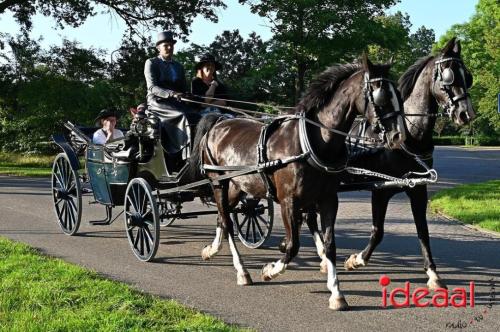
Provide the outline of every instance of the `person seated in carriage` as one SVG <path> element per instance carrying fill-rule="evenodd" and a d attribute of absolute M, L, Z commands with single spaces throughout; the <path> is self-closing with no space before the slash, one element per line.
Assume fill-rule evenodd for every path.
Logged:
<path fill-rule="evenodd" d="M 116 124 L 119 117 L 118 112 L 114 108 L 110 108 L 101 110 L 95 120 L 95 124 L 101 128 L 94 132 L 92 140 L 93 144 L 103 145 L 112 140 L 124 137 L 124 135 L 120 129 L 116 129 Z"/>
<path fill-rule="evenodd" d="M 184 67 L 178 62 L 173 59 L 174 47 L 176 42 L 171 31 L 165 31 L 158 34 L 156 45 L 159 55 L 146 61 L 144 71 L 147 87 L 147 97 L 148 111 L 156 115 L 161 121 L 161 138 L 162 146 L 169 155 L 168 160 L 174 160 L 182 162 L 190 156 L 191 132 L 190 126 L 194 126 L 199 121 L 200 115 L 183 101 L 181 99 L 186 95 L 186 80 Z"/>
<path fill-rule="evenodd" d="M 217 61 L 213 55 L 206 53 L 201 57 L 199 61 L 195 66 L 196 74 L 191 83 L 191 92 L 194 96 L 198 97 L 201 102 L 208 104 L 215 105 L 213 106 L 205 107 L 201 113 L 202 115 L 213 112 L 219 112 L 219 109 L 215 106 L 226 106 L 226 101 L 221 99 L 227 99 L 227 88 L 218 80 L 216 72 L 222 69 L 222 65 Z"/>

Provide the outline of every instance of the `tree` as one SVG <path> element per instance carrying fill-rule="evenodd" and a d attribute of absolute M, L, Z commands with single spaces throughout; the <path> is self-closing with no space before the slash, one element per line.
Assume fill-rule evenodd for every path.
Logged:
<path fill-rule="evenodd" d="M 383 14 L 383 10 L 394 4 L 397 0 L 338 1 L 334 0 L 302 0 L 294 1 L 272 0 L 267 1 L 247 0 L 239 0 L 240 3 L 249 5 L 252 12 L 268 19 L 271 23 L 271 29 L 274 34 L 274 39 L 285 46 L 293 58 L 291 64 L 296 74 L 296 79 L 294 99 L 296 100 L 304 90 L 308 71 L 321 69 L 326 65 L 330 65 L 335 62 L 349 60 L 357 57 L 361 51 L 365 49 L 367 44 L 382 34 L 374 33 L 385 28 L 375 19 Z"/>
<path fill-rule="evenodd" d="M 454 25 L 440 38 L 438 43 L 434 46 L 434 50 L 439 50 L 452 36 L 457 36 L 462 44 L 462 59 L 474 77 L 474 83 L 470 91 L 477 118 L 472 124 L 475 131 L 479 134 L 498 139 L 500 135 L 500 117 L 497 111 L 497 96 L 500 82 L 500 7 L 497 0 L 479 0 L 475 13 L 467 23 Z"/>
<path fill-rule="evenodd" d="M 77 43 L 64 41 L 64 48 L 53 47 L 46 51 L 41 50 L 37 41 L 29 40 L 25 34 L 8 40 L 11 56 L 3 58 L 8 62 L 2 66 L 0 73 L 0 149 L 19 151 L 46 151 L 51 147 L 47 143 L 51 134 L 55 131 L 58 124 L 65 120 L 70 120 L 76 123 L 86 125 L 92 125 L 92 120 L 99 109 L 115 104 L 113 99 L 117 94 L 113 85 L 109 83 L 107 75 L 107 64 L 102 57 L 102 51 L 91 49 L 87 50 L 81 49 Z"/>
<path fill-rule="evenodd" d="M 164 1 L 130 0 L 36 0 L 32 1 L 20 0 L 0 0 L 0 15 L 10 11 L 25 32 L 32 28 L 32 17 L 36 14 L 41 14 L 45 16 L 54 18 L 59 28 L 66 26 L 77 27 L 83 24 L 87 18 L 94 16 L 101 11 L 118 17 L 126 23 L 130 33 L 140 33 L 142 29 L 161 28 L 174 30 L 185 35 L 191 32 L 189 28 L 193 20 L 197 15 L 201 15 L 207 19 L 217 23 L 216 8 L 226 8 L 222 0 L 186 0 Z"/>
<path fill-rule="evenodd" d="M 410 34 L 411 23 L 409 15 L 403 15 L 400 11 L 392 15 L 382 16 L 377 19 L 385 26 L 384 34 L 378 38 L 378 44 L 371 44 L 368 46 L 370 58 L 378 62 L 384 62 L 392 57 L 394 61 L 393 71 L 399 76 L 411 65 L 418 59 L 431 53 L 432 46 L 435 40 L 434 31 L 422 25 L 415 33 Z"/>

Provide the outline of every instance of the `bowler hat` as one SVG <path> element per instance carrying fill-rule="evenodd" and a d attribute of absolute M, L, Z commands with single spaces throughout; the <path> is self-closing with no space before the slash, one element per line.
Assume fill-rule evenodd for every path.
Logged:
<path fill-rule="evenodd" d="M 173 38 L 173 33 L 170 31 L 163 31 L 158 34 L 157 39 L 156 46 L 163 42 L 169 42 L 174 44 L 178 41 Z"/>
<path fill-rule="evenodd" d="M 106 109 L 102 109 L 97 116 L 94 121 L 97 126 L 100 126 L 99 120 L 109 117 L 114 117 L 118 119 L 119 117 L 119 115 L 117 111 L 113 108 L 110 108 Z"/>
<path fill-rule="evenodd" d="M 199 62 L 195 65 L 195 69 L 198 70 L 206 63 L 214 63 L 215 67 L 215 70 L 219 70 L 222 69 L 222 65 L 217 61 L 216 60 L 214 56 L 208 53 L 206 53 L 200 58 Z"/>

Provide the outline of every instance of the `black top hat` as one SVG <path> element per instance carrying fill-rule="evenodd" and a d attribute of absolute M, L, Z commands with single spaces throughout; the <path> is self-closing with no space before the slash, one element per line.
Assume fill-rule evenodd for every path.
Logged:
<path fill-rule="evenodd" d="M 206 53 L 200 58 L 199 62 L 195 65 L 195 69 L 198 70 L 206 63 L 214 63 L 215 65 L 215 69 L 216 71 L 222 69 L 222 65 L 217 61 L 216 60 L 214 56 L 208 53 Z"/>
<path fill-rule="evenodd" d="M 163 31 L 158 34 L 157 39 L 156 46 L 163 42 L 169 42 L 174 44 L 178 41 L 173 38 L 173 33 L 170 31 Z"/>
<path fill-rule="evenodd" d="M 113 108 L 108 108 L 110 109 L 102 109 L 97 116 L 94 121 L 97 126 L 101 126 L 100 125 L 99 121 L 102 119 L 113 116 L 114 117 L 118 119 L 119 117 L 118 111 Z"/>

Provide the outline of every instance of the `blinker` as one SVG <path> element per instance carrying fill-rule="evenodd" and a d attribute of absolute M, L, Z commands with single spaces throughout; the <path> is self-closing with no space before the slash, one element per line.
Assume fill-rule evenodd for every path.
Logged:
<path fill-rule="evenodd" d="M 385 90 L 381 88 L 378 88 L 374 90 L 372 94 L 373 96 L 373 100 L 374 104 L 380 107 L 385 105 L 387 102 L 386 94 Z"/>
<path fill-rule="evenodd" d="M 445 85 L 452 85 L 454 81 L 454 74 L 451 68 L 445 68 L 442 73 L 442 84 Z"/>

